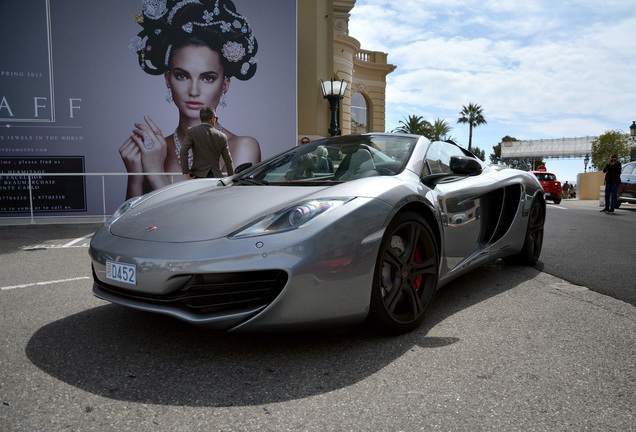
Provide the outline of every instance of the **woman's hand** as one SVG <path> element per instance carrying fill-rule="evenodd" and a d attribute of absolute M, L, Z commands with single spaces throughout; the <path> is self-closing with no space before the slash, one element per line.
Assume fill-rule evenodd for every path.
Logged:
<path fill-rule="evenodd" d="M 141 123 L 136 123 L 132 134 L 119 149 L 119 151 L 128 173 L 160 173 L 165 171 L 164 165 L 167 155 L 167 145 L 161 130 L 156 125 L 149 117 L 144 116 L 145 124 Z M 164 186 L 170 183 L 169 177 L 165 175 L 154 175 L 146 176 L 134 175 L 129 176 L 127 190 L 127 198 L 135 196 L 139 196 L 143 194 L 143 181 L 145 176 L 153 190 Z"/>
<path fill-rule="evenodd" d="M 140 123 L 136 123 L 130 139 L 135 143 L 140 155 L 142 168 L 142 172 L 149 173 L 165 172 L 164 164 L 167 156 L 167 145 L 161 130 L 156 125 L 148 116 L 143 116 L 146 124 Z"/>
<path fill-rule="evenodd" d="M 142 169 L 141 154 L 136 144 L 132 139 L 132 137 L 129 137 L 120 148 L 119 151 L 121 157 L 125 165 L 127 172 L 132 173 L 141 173 Z"/>
<path fill-rule="evenodd" d="M 141 160 L 142 172 L 147 173 L 161 173 L 165 172 L 165 163 L 167 156 L 167 144 L 162 132 L 152 120 L 148 116 L 144 116 L 145 124 L 136 122 L 131 139 L 139 151 Z M 160 174 L 145 176 L 153 190 L 155 190 L 170 184 L 170 177 L 167 175 Z"/>
<path fill-rule="evenodd" d="M 134 142 L 130 136 L 119 149 L 120 155 L 124 163 L 126 169 L 128 173 L 143 173 L 142 169 L 141 154 L 135 142 Z M 126 198 L 127 200 L 135 196 L 139 196 L 143 194 L 143 176 L 139 175 L 128 175 Z"/>

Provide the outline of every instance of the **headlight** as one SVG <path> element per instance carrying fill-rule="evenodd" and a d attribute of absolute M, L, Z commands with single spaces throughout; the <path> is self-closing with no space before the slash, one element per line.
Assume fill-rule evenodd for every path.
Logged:
<path fill-rule="evenodd" d="M 298 228 L 317 217 L 343 205 L 354 198 L 349 197 L 338 198 L 314 200 L 303 202 L 276 213 L 264 217 L 231 234 L 228 238 L 243 238 L 290 231 Z"/>
<path fill-rule="evenodd" d="M 105 224 L 107 226 L 109 226 L 122 216 L 129 210 L 135 206 L 138 201 L 142 198 L 140 195 L 139 197 L 135 197 L 128 200 L 121 205 Z"/>

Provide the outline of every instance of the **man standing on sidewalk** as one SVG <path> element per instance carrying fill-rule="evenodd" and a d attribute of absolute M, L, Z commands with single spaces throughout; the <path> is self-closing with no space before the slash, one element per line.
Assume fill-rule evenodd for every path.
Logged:
<path fill-rule="evenodd" d="M 228 140 L 225 134 L 215 128 L 217 118 L 214 108 L 208 107 L 203 107 L 200 111 L 201 124 L 188 129 L 185 139 L 180 151 L 180 159 L 183 174 L 187 175 L 188 179 L 211 177 L 216 178 L 222 177 L 222 173 L 220 169 L 220 157 L 223 156 L 229 177 L 234 174 L 233 163 L 228 146 Z M 192 167 L 188 172 L 188 152 L 192 147 L 193 159 Z"/>
<path fill-rule="evenodd" d="M 616 154 L 612 154 L 606 166 L 602 171 L 606 173 L 605 178 L 605 206 L 600 212 L 607 212 L 613 215 L 616 204 L 618 187 L 620 183 L 621 165 Z"/>

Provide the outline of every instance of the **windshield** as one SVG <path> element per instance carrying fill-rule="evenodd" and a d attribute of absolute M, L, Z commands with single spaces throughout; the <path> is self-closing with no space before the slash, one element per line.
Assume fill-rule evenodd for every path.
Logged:
<path fill-rule="evenodd" d="M 297 147 L 259 164 L 233 179 L 236 184 L 292 184 L 305 185 L 309 183 L 340 182 L 375 176 L 390 176 L 398 174 L 403 170 L 415 144 L 417 137 L 379 135 L 354 135 L 356 136 L 336 137 L 312 142 Z"/>
<path fill-rule="evenodd" d="M 534 174 L 539 180 L 544 181 L 556 181 L 556 177 L 554 174 L 550 173 L 534 173 Z"/>

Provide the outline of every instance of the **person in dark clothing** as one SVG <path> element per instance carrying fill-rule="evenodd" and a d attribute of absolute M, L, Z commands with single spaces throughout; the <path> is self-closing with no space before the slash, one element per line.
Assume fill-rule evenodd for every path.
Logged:
<path fill-rule="evenodd" d="M 233 166 L 233 161 L 228 146 L 228 141 L 227 136 L 215 128 L 218 119 L 214 108 L 210 107 L 203 107 L 200 111 L 201 124 L 190 128 L 188 130 L 180 151 L 180 162 L 183 174 L 186 174 L 188 179 L 201 178 L 219 178 L 223 176 L 220 166 L 220 158 L 223 158 L 229 176 L 234 175 Z M 193 159 L 192 167 L 189 168 L 188 158 L 190 149 L 192 149 Z"/>
<path fill-rule="evenodd" d="M 601 212 L 607 212 L 612 215 L 616 206 L 618 187 L 620 184 L 621 164 L 618 160 L 617 155 L 613 154 L 603 170 L 606 173 L 605 178 L 605 205 Z"/>

